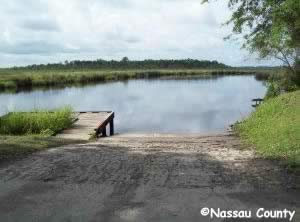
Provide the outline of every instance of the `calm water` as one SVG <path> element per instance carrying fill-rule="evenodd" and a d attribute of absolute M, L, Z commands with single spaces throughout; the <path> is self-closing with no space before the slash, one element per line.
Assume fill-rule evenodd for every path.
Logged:
<path fill-rule="evenodd" d="M 118 82 L 95 85 L 81 88 L 72 87 L 68 88 L 43 91 L 42 90 L 15 94 L 0 94 L 0 112 L 1 114 L 14 110 L 28 111 L 34 108 L 53 108 L 65 105 L 69 105 L 73 106 L 75 110 L 81 111 L 104 110 L 114 110 L 116 115 L 115 124 L 116 132 L 195 132 L 199 132 L 203 133 L 223 131 L 231 124 L 246 117 L 253 109 L 251 106 L 251 99 L 258 97 L 262 97 L 265 93 L 266 89 L 262 82 L 255 80 L 254 76 L 227 76 L 214 79 L 178 80 L 134 80 L 126 82 Z"/>

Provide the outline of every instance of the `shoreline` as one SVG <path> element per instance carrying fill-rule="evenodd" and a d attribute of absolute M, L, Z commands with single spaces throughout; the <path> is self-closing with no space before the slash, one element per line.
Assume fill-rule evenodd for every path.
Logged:
<path fill-rule="evenodd" d="M 271 72 L 266 70 L 221 69 L 193 69 L 171 70 L 169 69 L 157 70 L 92 70 L 94 69 L 77 71 L 71 70 L 40 70 L 36 71 L 28 70 L 0 70 L 0 93 L 15 93 L 24 91 L 28 91 L 41 88 L 45 89 L 60 88 L 71 86 L 79 86 L 79 87 L 87 85 L 112 82 L 145 79 L 157 79 L 161 78 L 166 79 L 180 79 L 207 78 L 235 75 L 254 75 L 259 80 L 267 80 Z"/>

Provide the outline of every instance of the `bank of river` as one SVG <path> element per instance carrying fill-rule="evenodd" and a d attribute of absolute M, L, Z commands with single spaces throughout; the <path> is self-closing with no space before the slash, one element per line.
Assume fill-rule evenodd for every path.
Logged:
<path fill-rule="evenodd" d="M 117 81 L 123 81 L 135 79 L 171 78 L 194 78 L 201 77 L 206 78 L 230 75 L 251 75 L 255 73 L 257 79 L 267 79 L 271 72 L 269 69 L 244 69 L 234 68 L 230 69 L 225 69 L 152 69 L 148 70 L 140 69 L 135 70 L 129 69 L 117 70 L 77 69 L 71 70 L 39 69 L 35 70 L 19 69 L 0 69 L 0 92 L 16 92 L 40 88 L 47 88 L 73 86 L 77 85 L 82 86 L 89 84 L 103 83 Z"/>

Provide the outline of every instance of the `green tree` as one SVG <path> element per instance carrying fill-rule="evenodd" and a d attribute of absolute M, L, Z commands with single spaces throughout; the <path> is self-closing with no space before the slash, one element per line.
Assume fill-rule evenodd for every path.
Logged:
<path fill-rule="evenodd" d="M 300 0 L 228 0 L 228 6 L 233 12 L 231 18 L 225 24 L 233 24 L 233 35 L 242 35 L 245 40 L 243 47 L 247 48 L 251 52 L 257 52 L 261 58 L 274 57 L 282 61 L 289 69 L 294 74 L 299 75 L 300 55 Z M 203 0 L 203 3 L 211 1 L 209 0 Z"/>
<path fill-rule="evenodd" d="M 121 62 L 125 63 L 129 62 L 129 61 L 128 57 L 123 57 L 121 61 Z"/>

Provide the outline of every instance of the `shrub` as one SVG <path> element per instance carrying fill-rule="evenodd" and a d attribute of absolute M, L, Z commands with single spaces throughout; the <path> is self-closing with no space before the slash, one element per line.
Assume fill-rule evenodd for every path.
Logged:
<path fill-rule="evenodd" d="M 281 90 L 279 85 L 277 81 L 276 83 L 275 81 L 273 82 L 268 82 L 267 85 L 267 90 L 265 98 L 267 99 L 275 97 L 281 94 Z"/>
<path fill-rule="evenodd" d="M 267 88 L 266 99 L 275 97 L 279 95 L 283 92 L 292 92 L 298 90 L 299 88 L 296 81 L 295 74 L 290 71 L 286 70 L 282 70 L 269 76 L 269 78 L 267 84 Z"/>

